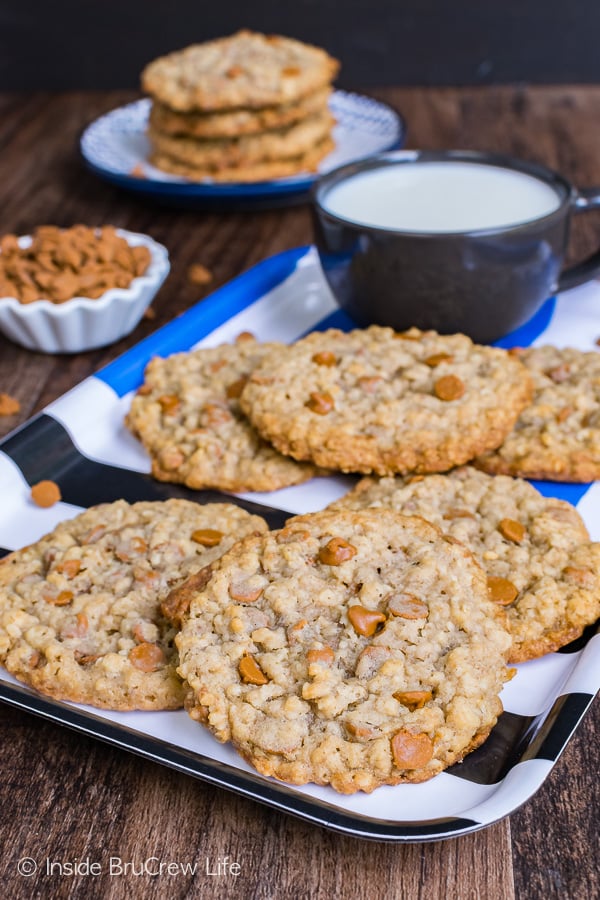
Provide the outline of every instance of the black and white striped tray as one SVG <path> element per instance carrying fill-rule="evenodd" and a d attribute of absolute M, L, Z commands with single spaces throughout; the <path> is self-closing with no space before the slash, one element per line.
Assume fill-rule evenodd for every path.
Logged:
<path fill-rule="evenodd" d="M 502 696 L 505 710 L 487 742 L 464 761 L 423 784 L 380 788 L 369 795 L 341 796 L 329 788 L 316 786 L 292 787 L 258 775 L 229 746 L 218 743 L 182 711 L 115 713 L 47 699 L 23 686 L 0 670 L 0 700 L 320 825 L 363 838 L 398 841 L 428 841 L 454 836 L 484 827 L 511 813 L 534 794 L 547 776 L 600 687 L 600 638 L 591 627 L 581 639 L 558 652 L 519 666 L 517 676 L 505 686 Z M 262 340 L 292 341 L 305 332 L 334 325 L 347 329 L 352 323 L 338 310 L 322 277 L 314 249 L 299 248 L 266 260 L 184 314 L 46 408 L 44 412 L 0 443 L 0 547 L 6 552 L 33 541 L 92 504 L 123 498 L 131 501 L 181 496 L 205 502 L 225 496 L 207 491 L 196 492 L 150 479 L 147 454 L 123 426 L 123 418 L 149 358 L 199 346 L 215 346 L 248 329 Z M 600 332 L 600 286 L 594 283 L 548 301 L 535 318 L 501 344 L 553 343 L 591 350 Z M 348 489 L 353 479 L 341 475 L 266 494 L 238 494 L 235 501 L 265 516 L 272 527 L 278 527 L 289 514 L 320 509 Z M 600 539 L 599 485 L 567 485 L 535 482 L 540 491 L 575 502 L 594 539 Z M 48 478 L 59 483 L 63 500 L 49 509 L 37 508 L 29 499 L 29 485 Z"/>

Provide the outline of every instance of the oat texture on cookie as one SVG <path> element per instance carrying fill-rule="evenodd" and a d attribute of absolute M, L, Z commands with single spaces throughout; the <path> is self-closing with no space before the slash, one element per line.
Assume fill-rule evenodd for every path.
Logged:
<path fill-rule="evenodd" d="M 600 478 L 600 353 L 548 346 L 511 350 L 524 364 L 534 381 L 534 394 L 531 402 L 520 415 L 513 430 L 495 452 L 487 453 L 476 460 L 476 464 L 488 473 L 514 475 L 536 479 L 573 482 L 589 482 Z"/>
<path fill-rule="evenodd" d="M 338 63 L 322 49 L 288 38 L 241 31 L 228 37 L 191 46 L 150 62 L 142 74 L 142 87 L 152 98 L 148 135 L 151 146 L 150 160 L 157 168 L 194 180 L 239 181 L 260 181 L 312 171 L 333 146 L 332 131 L 334 123 L 328 104 L 332 80 L 338 72 Z"/>
<path fill-rule="evenodd" d="M 282 453 L 340 471 L 385 474 L 444 471 L 469 460 L 486 448 L 498 447 L 531 397 L 531 380 L 524 366 L 502 349 L 476 345 L 465 335 L 442 335 L 415 329 L 402 333 L 378 326 L 346 333 L 334 329 L 311 334 L 289 347 L 275 348 L 252 373 L 240 399 L 242 408 L 258 431 Z"/>
<path fill-rule="evenodd" d="M 142 442 L 151 456 L 153 475 L 160 480 L 183 483 L 194 489 L 209 487 L 237 491 L 261 491 L 272 490 L 305 481 L 317 473 L 316 468 L 281 455 L 259 436 L 240 409 L 239 398 L 250 372 L 278 345 L 258 343 L 251 335 L 244 334 L 233 344 L 175 354 L 165 359 L 153 358 L 146 368 L 144 382 L 133 399 L 126 423 Z"/>
<path fill-rule="evenodd" d="M 532 485 L 521 479 L 504 476 L 490 476 L 466 465 L 445 475 L 418 476 L 411 478 L 365 478 L 348 494 L 331 506 L 336 509 L 389 508 L 406 515 L 422 516 L 468 547 L 485 570 L 491 599 L 505 609 L 512 640 L 509 662 L 522 662 L 555 650 L 575 639 L 600 616 L 600 544 L 591 542 L 585 524 L 575 508 L 567 502 L 542 496 Z"/>
<path fill-rule="evenodd" d="M 128 503 L 123 500 L 94 507 L 61 524 L 41 540 L 0 560 L 0 662 L 18 679 L 52 697 L 114 710 L 179 708 L 183 703 L 184 690 L 176 671 L 177 659 L 173 641 L 176 629 L 161 613 L 160 602 L 176 584 L 214 561 L 239 538 L 267 530 L 264 520 L 232 504 L 199 504 L 173 498 L 167 501 Z"/>
<path fill-rule="evenodd" d="M 422 519 L 381 510 L 341 511 L 293 517 L 284 529 L 241 541 L 211 567 L 209 579 L 187 598 L 189 608 L 177 640 L 180 657 L 179 672 L 189 686 L 187 710 L 221 741 L 231 741 L 238 751 L 263 774 L 296 784 L 327 784 L 341 792 L 370 791 L 380 785 L 424 781 L 460 759 L 486 739 L 502 708 L 498 693 L 508 675 L 504 660 L 510 641 L 501 612 L 488 598 L 485 574 L 465 548 Z"/>

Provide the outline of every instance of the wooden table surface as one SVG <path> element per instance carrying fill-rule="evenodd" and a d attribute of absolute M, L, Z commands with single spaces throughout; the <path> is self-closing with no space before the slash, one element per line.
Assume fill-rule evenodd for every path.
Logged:
<path fill-rule="evenodd" d="M 78 897 L 353 898 L 567 898 L 600 897 L 598 868 L 600 704 L 596 701 L 545 784 L 525 806 L 503 821 L 471 835 L 436 843 L 403 845 L 358 841 L 315 827 L 7 707 L 0 707 L 3 744 L 0 760 L 0 867 L 6 897 Z M 306 206 L 250 213 L 206 213 L 160 208 L 101 182 L 84 169 L 78 155 L 78 137 L 85 124 L 133 96 L 122 93 L 0 96 L 0 232 L 30 233 L 39 224 L 112 224 L 148 233 L 169 248 L 173 271 L 154 302 L 155 320 L 144 320 L 129 337 L 108 348 L 74 356 L 49 356 L 29 352 L 0 337 L 0 390 L 20 399 L 21 413 L 0 419 L 0 437 L 90 374 L 199 299 L 201 291 L 189 283 L 186 272 L 190 263 L 202 263 L 212 272 L 214 289 L 269 255 L 311 241 L 310 215 Z M 600 183 L 600 87 L 506 87 L 467 89 L 388 89 L 370 92 L 400 110 L 408 122 L 408 147 L 486 149 L 522 156 L 555 167 L 581 187 Z M 109 856 L 139 865 L 151 857 L 182 863 L 201 862 L 196 876 L 108 875 Z M 578 218 L 573 230 L 573 256 L 587 254 L 600 243 L 600 215 Z M 75 860 L 101 863 L 102 875 L 45 875 L 46 860 L 64 862 Z M 240 874 L 206 875 L 205 861 L 215 868 L 224 856 L 239 863 Z M 18 875 L 17 862 L 21 857 L 32 857 L 40 868 L 31 879 Z"/>

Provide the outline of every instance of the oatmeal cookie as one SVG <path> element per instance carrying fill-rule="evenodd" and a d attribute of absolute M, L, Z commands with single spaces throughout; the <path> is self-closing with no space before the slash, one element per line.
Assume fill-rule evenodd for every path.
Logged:
<path fill-rule="evenodd" d="M 315 466 L 299 463 L 280 454 L 264 441 L 245 418 L 239 406 L 239 396 L 249 374 L 277 345 L 259 343 L 248 334 L 234 344 L 175 354 L 165 359 L 153 358 L 145 370 L 145 381 L 132 401 L 125 423 L 142 441 L 152 460 L 152 473 L 158 480 L 182 483 L 194 489 L 209 487 L 233 491 L 268 491 L 305 481 L 317 474 Z"/>
<path fill-rule="evenodd" d="M 85 703 L 105 709 L 170 709 L 182 706 L 184 690 L 176 671 L 177 657 L 173 642 L 175 628 L 160 613 L 160 602 L 174 585 L 209 564 L 242 537 L 266 531 L 266 522 L 232 504 L 201 505 L 177 499 L 160 502 L 139 502 L 131 505 L 122 500 L 94 507 L 61 524 L 39 541 L 0 560 L 0 661 L 13 676 L 55 699 Z"/>
<path fill-rule="evenodd" d="M 158 131 L 151 125 L 148 131 L 148 136 L 154 150 L 173 159 L 193 166 L 218 170 L 234 166 L 242 167 L 265 162 L 284 160 L 301 156 L 323 141 L 329 135 L 334 121 L 329 112 L 325 111 L 281 129 L 231 138 L 199 139 L 192 137 L 168 135 Z"/>
<path fill-rule="evenodd" d="M 226 168 L 199 167 L 176 160 L 164 153 L 154 152 L 150 154 L 149 162 L 157 168 L 172 174 L 184 177 L 193 181 L 240 182 L 252 182 L 269 181 L 273 179 L 290 177 L 298 174 L 316 171 L 319 164 L 334 148 L 334 141 L 328 137 L 300 156 L 286 159 L 266 161 L 247 165 L 233 165 Z"/>
<path fill-rule="evenodd" d="M 274 350 L 251 376 L 240 398 L 241 406 L 259 432 L 282 453 L 341 471 L 385 474 L 444 471 L 502 443 L 531 395 L 531 382 L 525 367 L 503 350 L 474 344 L 463 334 L 443 336 L 431 331 L 423 332 L 415 329 L 399 334 L 388 328 L 376 326 L 346 333 L 334 329 L 309 335 L 294 345 Z"/>
<path fill-rule="evenodd" d="M 191 716 L 209 728 L 219 741 L 229 741 L 260 773 L 296 784 L 329 784 L 340 792 L 370 791 L 380 785 L 424 781 L 461 759 L 486 738 L 502 710 L 499 693 L 508 675 L 504 657 L 511 640 L 487 595 L 485 575 L 467 550 L 421 518 L 401 516 L 389 510 L 340 511 L 295 517 L 282 530 L 244 540 L 211 567 L 211 578 L 192 598 L 189 614 L 176 640 L 181 660 L 178 671 L 191 688 L 185 704 Z"/>
<path fill-rule="evenodd" d="M 160 103 L 153 102 L 150 113 L 150 124 L 153 129 L 164 134 L 177 135 L 200 138 L 232 138 L 285 127 L 316 113 L 324 114 L 327 110 L 331 88 L 325 87 L 292 103 L 260 109 L 238 109 L 225 112 L 194 112 L 180 113 Z"/>
<path fill-rule="evenodd" d="M 575 482 L 589 482 L 600 478 L 600 354 L 596 352 L 585 352 L 572 348 L 561 349 L 549 346 L 510 351 L 527 367 L 533 378 L 535 391 L 531 404 L 521 413 L 514 430 L 497 450 L 476 459 L 476 465 L 485 471 L 544 480 Z"/>
<path fill-rule="evenodd" d="M 600 544 L 590 542 L 586 527 L 576 509 L 567 502 L 544 497 L 525 480 L 503 476 L 489 476 L 472 467 L 462 467 L 447 474 L 410 478 L 362 479 L 353 491 L 330 506 L 335 509 L 391 508 L 402 514 L 422 516 L 468 547 L 486 572 L 492 599 L 505 606 L 512 642 L 510 662 L 522 662 L 555 650 L 578 637 L 585 627 L 600 618 Z"/>
<path fill-rule="evenodd" d="M 156 59 L 147 65 L 142 74 L 142 88 L 154 98 L 176 111 L 221 111 L 246 108 L 254 109 L 292 103 L 326 86 L 337 74 L 340 65 L 322 49 L 288 38 L 242 30 L 231 36 L 197 44 Z"/>

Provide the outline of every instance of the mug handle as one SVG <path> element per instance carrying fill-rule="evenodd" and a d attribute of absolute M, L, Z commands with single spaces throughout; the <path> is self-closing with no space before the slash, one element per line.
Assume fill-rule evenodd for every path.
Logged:
<path fill-rule="evenodd" d="M 582 261 L 566 269 L 560 275 L 556 287 L 556 292 L 568 290 L 588 281 L 600 274 L 600 249 Z M 592 187 L 590 188 L 578 189 L 574 205 L 574 212 L 583 212 L 600 207 L 600 187 Z"/>

